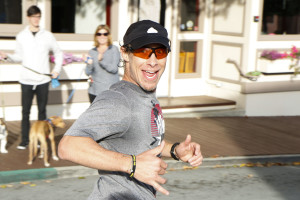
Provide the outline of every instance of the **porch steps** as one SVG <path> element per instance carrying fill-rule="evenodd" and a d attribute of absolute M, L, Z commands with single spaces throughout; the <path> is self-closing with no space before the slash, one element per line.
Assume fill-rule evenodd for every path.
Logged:
<path fill-rule="evenodd" d="M 203 116 L 207 117 L 212 116 L 210 117 L 219 116 L 244 116 L 244 111 L 236 109 L 236 103 L 235 101 L 208 96 L 202 95 L 204 96 L 197 96 L 175 97 L 162 97 L 158 98 L 165 117 L 199 117 Z"/>

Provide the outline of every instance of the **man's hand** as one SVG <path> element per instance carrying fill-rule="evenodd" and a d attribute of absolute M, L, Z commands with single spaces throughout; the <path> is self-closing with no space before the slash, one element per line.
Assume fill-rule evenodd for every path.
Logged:
<path fill-rule="evenodd" d="M 175 152 L 178 158 L 184 162 L 186 162 L 190 163 L 191 166 L 198 166 L 202 163 L 203 159 L 200 149 L 200 145 L 194 142 L 191 142 L 191 135 L 187 135 L 186 139 L 185 141 L 180 143 L 175 149 Z"/>
<path fill-rule="evenodd" d="M 6 59 L 7 58 L 7 54 L 2 51 L 0 51 L 0 58 L 2 59 Z"/>
<path fill-rule="evenodd" d="M 136 157 L 136 170 L 134 176 L 134 177 L 140 181 L 150 185 L 152 186 L 158 191 L 166 195 L 170 195 L 168 194 L 170 193 L 159 184 L 165 184 L 167 180 L 159 176 L 165 174 L 167 166 L 167 164 L 160 158 L 156 156 L 160 154 L 161 154 L 165 144 L 164 140 L 159 147 L 157 147 L 140 154 Z"/>
<path fill-rule="evenodd" d="M 50 77 L 54 79 L 58 77 L 59 73 L 58 73 L 54 71 L 50 73 L 53 75 Z"/>

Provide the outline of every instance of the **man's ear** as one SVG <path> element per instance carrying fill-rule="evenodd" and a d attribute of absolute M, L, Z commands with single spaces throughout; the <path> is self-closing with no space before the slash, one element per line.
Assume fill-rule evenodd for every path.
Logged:
<path fill-rule="evenodd" d="M 122 57 L 125 62 L 129 62 L 129 53 L 125 51 L 125 48 L 123 47 L 121 47 L 121 51 Z"/>
<path fill-rule="evenodd" d="M 129 54 L 128 53 L 124 53 L 123 58 L 125 62 L 129 62 Z"/>

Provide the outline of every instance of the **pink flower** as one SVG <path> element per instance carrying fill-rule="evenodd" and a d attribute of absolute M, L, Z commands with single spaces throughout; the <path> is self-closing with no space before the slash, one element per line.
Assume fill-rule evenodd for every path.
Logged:
<path fill-rule="evenodd" d="M 81 62 L 83 61 L 82 58 L 79 58 L 72 55 L 72 53 L 64 53 L 63 56 L 63 61 L 62 65 L 66 65 L 74 62 Z M 55 57 L 52 55 L 50 55 L 50 61 L 51 63 L 55 63 Z"/>
<path fill-rule="evenodd" d="M 50 62 L 53 63 L 54 63 L 55 59 L 56 58 L 52 55 L 50 55 Z"/>
<path fill-rule="evenodd" d="M 285 52 L 281 54 L 281 58 L 283 59 L 288 57 L 288 56 L 287 52 Z"/>
<path fill-rule="evenodd" d="M 298 50 L 295 45 L 294 47 L 293 45 L 292 49 L 292 53 L 296 53 L 294 54 L 298 53 Z"/>
<path fill-rule="evenodd" d="M 293 58 L 296 58 L 296 55 L 294 53 L 290 53 L 289 56 Z"/>
<path fill-rule="evenodd" d="M 285 52 L 283 53 L 279 53 L 278 51 L 274 50 L 264 50 L 261 55 L 261 58 L 264 58 L 270 60 L 275 60 L 280 59 L 291 58 L 292 60 L 296 58 L 298 58 L 300 57 L 300 53 L 298 49 L 297 50 L 296 46 L 292 46 L 291 51 L 290 53 Z"/>

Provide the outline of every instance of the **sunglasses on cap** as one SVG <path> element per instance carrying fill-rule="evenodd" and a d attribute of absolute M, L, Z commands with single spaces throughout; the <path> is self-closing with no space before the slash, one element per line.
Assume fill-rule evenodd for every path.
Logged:
<path fill-rule="evenodd" d="M 96 33 L 96 36 L 100 36 L 105 35 L 103 36 L 108 36 L 108 33 Z"/>
<path fill-rule="evenodd" d="M 169 53 L 167 49 L 168 48 L 162 47 L 153 48 L 147 47 L 143 47 L 145 48 L 141 48 L 133 50 L 132 51 L 133 55 L 138 57 L 140 58 L 147 59 L 151 57 L 152 53 L 154 53 L 157 59 L 161 59 L 167 57 L 168 53 Z"/>

